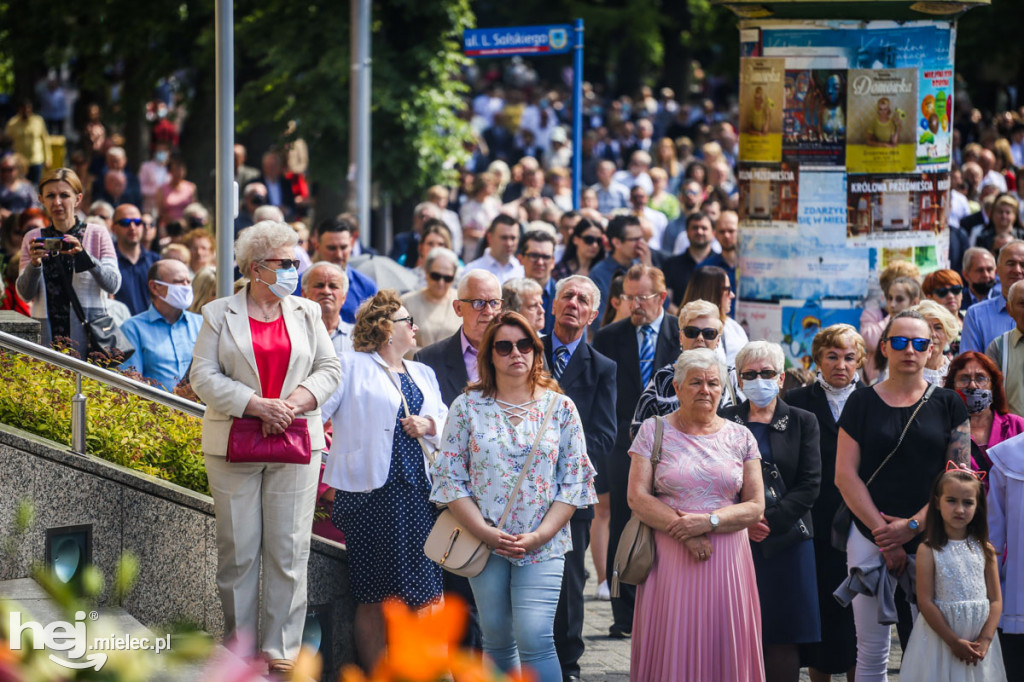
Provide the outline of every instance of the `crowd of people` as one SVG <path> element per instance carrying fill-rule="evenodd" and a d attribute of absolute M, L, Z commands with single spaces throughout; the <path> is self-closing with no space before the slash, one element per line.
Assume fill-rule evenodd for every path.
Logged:
<path fill-rule="evenodd" d="M 580 679 L 585 598 L 611 599 L 610 637 L 631 638 L 633 680 L 795 680 L 804 666 L 816 682 L 844 672 L 864 681 L 886 679 L 890 625 L 898 625 L 907 679 L 955 679 L 970 666 L 985 680 L 1024 677 L 1024 509 L 1024 244 L 1013 168 L 1024 160 L 1024 122 L 1012 113 L 991 125 L 957 114 L 950 267 L 923 275 L 911 262 L 895 261 L 879 274 L 883 301 L 865 306 L 859 329 L 841 324 L 821 330 L 813 341 L 814 377 L 788 372 L 781 347 L 749 336 L 735 318 L 738 235 L 735 126 L 710 100 L 680 104 L 670 90 L 607 101 L 588 88 L 581 208 L 573 210 L 566 169 L 571 159 L 560 92 L 491 85 L 466 106 L 479 139 L 456 187 L 430 186 L 386 256 L 361 245 L 354 216 L 317 217 L 296 148 L 270 149 L 254 170 L 238 145 L 235 170 L 242 198 L 235 231 L 235 295 L 215 298 L 216 232 L 165 126 L 137 174 L 95 110 L 69 168 L 53 168 L 36 152 L 46 128 L 27 103 L 7 128 L 14 149 L 0 158 L 4 306 L 40 320 L 43 340 L 87 354 L 86 321 L 110 313 L 134 349 L 120 369 L 207 404 L 202 445 L 217 515 L 218 585 L 229 631 L 256 630 L 270 671 L 288 671 L 298 653 L 305 607 L 306 565 L 315 507 L 328 509 L 332 534 L 348 546 L 357 656 L 367 669 L 387 650 L 381 602 L 395 596 L 415 608 L 429 608 L 445 593 L 461 594 L 473 610 L 466 642 L 485 651 L 504 671 L 530 665 L 543 682 Z M 423 553 L 440 504 L 493 553 L 481 573 L 468 578 L 444 571 Z M 609 594 L 619 537 L 632 514 L 654 529 L 656 558 L 648 579 Z M 312 456 L 299 463 L 232 461 L 234 426 L 249 417 L 264 438 L 302 431 Z M 597 575 L 588 577 L 584 557 L 589 548 Z M 384 258 L 401 276 L 370 266 Z"/>

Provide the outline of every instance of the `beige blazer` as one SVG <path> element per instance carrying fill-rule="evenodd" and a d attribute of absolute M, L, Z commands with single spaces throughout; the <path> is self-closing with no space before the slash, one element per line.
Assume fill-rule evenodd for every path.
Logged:
<path fill-rule="evenodd" d="M 190 380 L 194 391 L 207 405 L 203 425 L 202 443 L 203 453 L 225 457 L 232 417 L 242 417 L 250 398 L 261 393 L 247 310 L 246 293 L 244 289 L 233 296 L 212 301 L 203 308 L 204 323 L 196 340 Z M 315 302 L 293 296 L 282 299 L 282 313 L 291 344 L 288 369 L 281 393 L 282 397 L 288 396 L 299 386 L 305 387 L 316 399 L 317 407 L 301 416 L 306 418 L 313 452 L 323 450 L 325 446 L 320 407 L 337 388 L 341 378 L 340 364 L 321 316 L 321 309 Z"/>

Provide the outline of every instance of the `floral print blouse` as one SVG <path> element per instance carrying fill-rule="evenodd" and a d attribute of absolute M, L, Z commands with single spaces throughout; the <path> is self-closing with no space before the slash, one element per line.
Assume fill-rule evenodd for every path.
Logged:
<path fill-rule="evenodd" d="M 503 530 L 511 534 L 531 532 L 537 528 L 550 507 L 556 500 L 580 508 L 597 502 L 593 481 L 596 473 L 587 455 L 582 423 L 574 403 L 565 395 L 549 390 L 532 405 L 527 416 L 516 426 L 504 414 L 495 400 L 476 392 L 459 395 L 450 408 L 441 440 L 440 451 L 431 468 L 433 482 L 431 501 L 443 504 L 464 497 L 472 497 L 487 520 L 495 525 L 501 516 L 551 401 L 558 401 L 531 467 L 512 506 Z M 517 565 L 525 565 L 559 557 L 572 549 L 571 537 L 567 526 L 560 529 L 549 542 L 520 559 L 508 560 Z"/>

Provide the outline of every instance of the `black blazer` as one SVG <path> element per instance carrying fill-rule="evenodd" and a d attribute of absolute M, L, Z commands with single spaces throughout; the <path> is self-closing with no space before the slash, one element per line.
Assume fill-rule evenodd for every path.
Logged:
<path fill-rule="evenodd" d="M 805 410 L 789 406 L 780 397 L 777 401 L 770 425 L 769 438 L 773 460 L 782 476 L 787 492 L 778 505 L 765 511 L 765 519 L 774 534 L 787 532 L 801 517 L 813 537 L 813 523 L 810 511 L 818 496 L 821 479 L 821 464 L 818 423 L 814 415 Z M 726 408 L 720 411 L 722 417 L 747 426 L 750 410 L 750 401 L 745 401 L 739 405 Z"/>
<path fill-rule="evenodd" d="M 461 342 L 462 327 L 454 335 L 430 345 L 417 352 L 414 357 L 415 361 L 424 363 L 433 369 L 438 381 L 444 403 L 450 407 L 457 396 L 464 391 L 469 381 L 463 357 Z"/>
<path fill-rule="evenodd" d="M 631 443 L 629 428 L 637 403 L 644 387 L 641 383 L 639 364 L 639 346 L 636 336 L 636 328 L 628 318 L 600 329 L 594 337 L 593 348 L 616 364 L 616 402 L 617 434 L 610 461 L 626 454 Z M 665 313 L 655 347 L 654 370 L 674 362 L 680 353 L 678 318 Z"/>
<path fill-rule="evenodd" d="M 830 526 L 841 501 L 842 497 L 835 483 L 835 466 L 839 426 L 833 417 L 823 388 L 816 382 L 810 385 L 791 390 L 785 395 L 786 402 L 792 407 L 808 411 L 815 416 L 819 427 L 820 436 L 821 482 L 819 496 L 812 509 L 812 519 L 819 528 L 826 528 Z M 863 384 L 858 381 L 856 385 L 859 389 Z M 828 541 L 829 537 L 823 536 L 823 540 Z"/>

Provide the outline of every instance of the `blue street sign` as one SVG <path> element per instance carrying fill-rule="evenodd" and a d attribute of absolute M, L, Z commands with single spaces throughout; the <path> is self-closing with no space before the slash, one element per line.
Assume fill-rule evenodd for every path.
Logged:
<path fill-rule="evenodd" d="M 466 56 L 475 58 L 490 57 L 504 57 L 518 55 L 527 55 L 540 56 L 567 53 L 573 48 L 573 25 L 563 25 L 529 26 L 464 30 L 464 52 Z"/>

